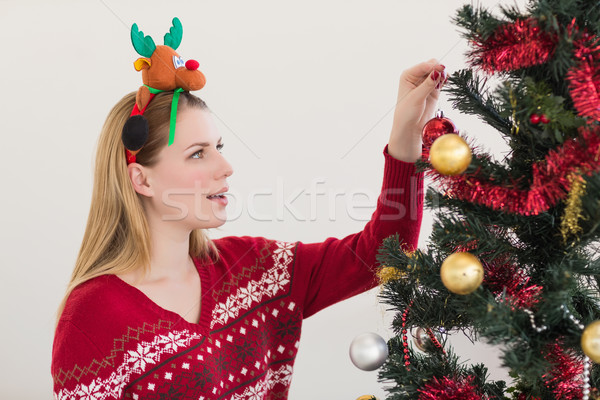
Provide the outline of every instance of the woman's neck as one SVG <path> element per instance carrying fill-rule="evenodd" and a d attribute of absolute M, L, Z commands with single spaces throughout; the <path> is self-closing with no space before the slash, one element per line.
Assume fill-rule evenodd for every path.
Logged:
<path fill-rule="evenodd" d="M 190 256 L 189 251 L 189 242 L 190 232 L 175 228 L 175 224 L 170 224 L 162 220 L 158 226 L 150 226 L 150 236 L 151 240 L 150 257 L 150 269 L 146 279 L 148 281 L 173 280 L 181 280 L 186 279 L 195 268 L 193 261 Z"/>

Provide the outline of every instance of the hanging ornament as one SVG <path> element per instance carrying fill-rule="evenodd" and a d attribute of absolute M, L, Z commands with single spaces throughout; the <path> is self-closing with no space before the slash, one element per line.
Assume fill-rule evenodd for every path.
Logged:
<path fill-rule="evenodd" d="M 600 320 L 596 320 L 585 327 L 585 328 L 581 337 L 581 346 L 584 353 L 592 360 L 598 364 L 600 361 Z"/>
<path fill-rule="evenodd" d="M 438 110 L 435 115 L 435 117 L 431 119 L 424 125 L 423 130 L 423 143 L 426 148 L 430 148 L 433 143 L 436 139 L 442 135 L 449 133 L 457 133 L 456 127 L 450 119 L 445 117 L 442 110 Z"/>
<path fill-rule="evenodd" d="M 372 371 L 377 369 L 383 365 L 388 356 L 388 346 L 384 339 L 380 336 L 374 333 L 364 333 L 354 338 L 351 343 L 349 352 L 352 363 L 358 368 L 365 371 Z"/>
<path fill-rule="evenodd" d="M 431 344 L 437 348 L 443 350 L 441 343 L 439 342 L 443 340 L 442 332 L 433 332 L 431 328 L 426 329 L 419 327 L 414 330 L 410 332 L 412 336 L 414 345 L 421 351 L 426 351 L 426 346 L 430 346 Z"/>
<path fill-rule="evenodd" d="M 530 122 L 533 124 L 538 124 L 540 122 L 540 118 L 541 118 L 538 114 L 534 113 L 530 115 Z"/>
<path fill-rule="evenodd" d="M 440 273 L 443 284 L 448 290 L 455 294 L 464 295 L 472 293 L 479 287 L 483 280 L 484 274 L 484 269 L 479 259 L 472 254 L 467 252 L 458 252 L 452 254 L 446 258 L 442 264 Z"/>
<path fill-rule="evenodd" d="M 551 121 L 550 120 L 546 115 L 547 114 L 542 114 L 540 117 L 540 122 L 542 122 L 543 124 L 547 124 Z"/>
<path fill-rule="evenodd" d="M 418 349 L 424 352 L 427 345 L 427 344 L 431 342 L 426 330 L 420 327 L 415 330 L 416 331 L 410 332 L 413 337 L 413 342 Z"/>
<path fill-rule="evenodd" d="M 440 173 L 447 176 L 453 176 L 462 174 L 467 169 L 471 162 L 472 158 L 472 152 L 466 141 L 457 134 L 453 133 L 449 133 L 441 136 L 436 139 L 430 149 L 430 161 L 433 167 Z"/>

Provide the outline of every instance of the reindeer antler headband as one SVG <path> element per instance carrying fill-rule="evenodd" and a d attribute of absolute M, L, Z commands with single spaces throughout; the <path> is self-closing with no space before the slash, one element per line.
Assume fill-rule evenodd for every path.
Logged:
<path fill-rule="evenodd" d="M 180 45 L 182 38 L 182 26 L 180 20 L 175 17 L 172 21 L 172 26 L 168 33 L 164 35 L 164 45 L 155 45 L 154 40 L 138 29 L 137 24 L 133 24 L 131 30 L 131 39 L 136 52 L 143 57 L 137 59 L 134 63 L 135 71 L 142 71 L 142 77 L 143 85 L 139 89 L 136 96 L 136 102 L 129 118 L 123 127 L 122 140 L 126 148 L 127 164 L 136 161 L 136 155 L 148 140 L 148 123 L 143 114 L 150 101 L 157 93 L 167 91 L 174 91 L 171 110 L 168 147 L 172 144 L 174 139 L 177 109 L 179 94 L 183 91 L 198 90 L 205 86 L 206 80 L 202 72 L 198 70 L 199 64 L 196 60 L 191 59 L 184 63 L 183 58 L 175 51 Z"/>

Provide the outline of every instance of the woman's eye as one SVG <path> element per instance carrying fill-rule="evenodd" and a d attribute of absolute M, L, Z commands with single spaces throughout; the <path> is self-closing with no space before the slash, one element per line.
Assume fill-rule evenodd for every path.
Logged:
<path fill-rule="evenodd" d="M 200 150 L 192 154 L 191 158 L 203 158 L 203 149 Z M 218 144 L 216 147 L 220 153 L 224 146 L 224 144 Z M 195 156 L 198 155 L 198 157 Z"/>
<path fill-rule="evenodd" d="M 191 158 L 203 158 L 203 150 L 200 150 L 192 154 Z M 199 157 L 194 157 L 197 155 L 199 155 Z"/>

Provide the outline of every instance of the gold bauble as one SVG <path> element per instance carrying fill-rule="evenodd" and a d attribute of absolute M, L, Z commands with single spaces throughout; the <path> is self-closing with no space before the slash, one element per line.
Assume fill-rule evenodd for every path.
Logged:
<path fill-rule="evenodd" d="M 584 353 L 593 361 L 599 364 L 600 360 L 600 320 L 596 320 L 585 327 L 585 328 L 581 337 L 581 347 Z"/>
<path fill-rule="evenodd" d="M 467 252 L 458 252 L 452 254 L 445 259 L 441 267 L 441 278 L 443 283 L 448 290 L 456 294 L 463 295 L 469 294 L 475 291 L 483 281 L 484 271 L 483 267 L 478 258 L 472 254 Z"/>
<path fill-rule="evenodd" d="M 472 153 L 470 148 L 466 141 L 458 135 L 453 133 L 450 133 L 442 135 L 435 140 L 431 146 L 430 151 L 430 162 L 439 173 L 450 176 L 462 174 L 467 169 L 471 162 L 472 157 Z"/>
<path fill-rule="evenodd" d="M 359 400 L 377 400 L 377 398 L 375 396 L 371 395 L 363 395 L 356 399 Z"/>

